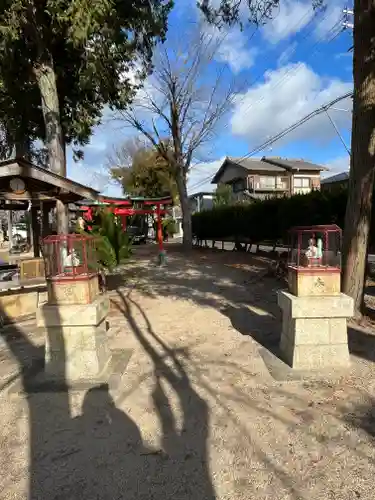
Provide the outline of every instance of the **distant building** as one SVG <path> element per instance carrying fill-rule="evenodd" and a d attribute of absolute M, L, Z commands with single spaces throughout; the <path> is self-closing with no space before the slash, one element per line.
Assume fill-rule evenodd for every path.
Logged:
<path fill-rule="evenodd" d="M 195 213 L 204 210 L 209 210 L 213 208 L 214 193 L 208 192 L 199 192 L 189 196 L 189 201 L 190 205 L 191 213 Z"/>
<path fill-rule="evenodd" d="M 299 193 L 308 193 L 315 189 L 320 189 L 321 180 L 320 177 L 322 171 L 329 170 L 322 166 L 305 161 L 301 159 L 286 159 L 277 157 L 249 158 L 244 159 L 231 157 L 227 157 L 215 175 L 212 180 L 212 184 L 227 184 L 232 186 L 234 198 L 238 200 L 245 199 L 264 199 L 269 197 L 291 195 Z"/>
<path fill-rule="evenodd" d="M 348 187 L 349 177 L 349 172 L 343 172 L 338 174 L 337 174 L 321 180 L 321 189 L 325 191 L 331 191 L 339 189 L 343 189 Z"/>

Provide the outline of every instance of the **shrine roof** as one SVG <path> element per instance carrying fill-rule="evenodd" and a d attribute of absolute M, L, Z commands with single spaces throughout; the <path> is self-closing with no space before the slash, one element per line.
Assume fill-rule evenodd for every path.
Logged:
<path fill-rule="evenodd" d="M 132 196 L 121 198 L 99 195 L 95 200 L 89 199 L 85 199 L 78 202 L 77 204 L 83 206 L 111 205 L 126 206 L 131 206 L 135 203 L 142 203 L 146 205 L 160 204 L 171 205 L 174 203 L 171 197 L 158 197 L 152 198 L 146 197 Z"/>
<path fill-rule="evenodd" d="M 60 199 L 67 203 L 76 202 L 86 198 L 95 199 L 99 196 L 99 192 L 89 187 L 57 174 L 42 167 L 36 165 L 23 158 L 15 158 L 1 161 L 0 162 L 0 200 L 27 200 L 48 202 L 56 199 Z M 12 187 L 12 181 L 15 186 L 19 182 L 19 189 Z"/>

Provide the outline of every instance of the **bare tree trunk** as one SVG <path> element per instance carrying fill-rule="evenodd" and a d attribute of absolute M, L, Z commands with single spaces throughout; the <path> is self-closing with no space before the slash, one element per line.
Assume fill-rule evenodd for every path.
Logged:
<path fill-rule="evenodd" d="M 375 50 L 373 38 L 375 31 L 375 0 L 354 0 L 354 65 L 353 69 L 354 85 L 353 119 L 352 134 L 352 150 L 348 199 L 346 211 L 343 247 L 343 271 L 342 290 L 354 299 L 356 316 L 360 315 L 362 305 L 364 281 L 366 264 L 366 253 L 370 228 L 374 179 L 375 155 L 375 137 L 374 133 L 375 125 Z"/>
<path fill-rule="evenodd" d="M 192 222 L 189 202 L 188 197 L 186 181 L 186 176 L 183 171 L 183 167 L 176 167 L 176 181 L 178 189 L 182 213 L 183 233 L 183 245 L 185 249 L 192 249 Z"/>
<path fill-rule="evenodd" d="M 50 170 L 59 175 L 66 177 L 66 169 L 65 148 L 60 116 L 59 98 L 58 96 L 56 78 L 52 60 L 40 64 L 35 70 L 36 79 L 41 94 L 42 108 L 45 125 L 45 143 L 48 151 L 49 165 Z M 58 234 L 64 234 L 68 233 L 68 216 L 67 207 L 58 199 L 56 203 L 57 219 L 57 230 Z"/>

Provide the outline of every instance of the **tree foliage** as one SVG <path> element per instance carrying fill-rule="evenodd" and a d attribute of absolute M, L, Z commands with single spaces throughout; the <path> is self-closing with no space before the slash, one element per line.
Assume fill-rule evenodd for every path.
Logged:
<path fill-rule="evenodd" d="M 219 184 L 216 189 L 214 194 L 213 203 L 214 201 L 214 206 L 226 206 L 231 204 L 233 200 L 233 193 L 232 188 L 230 185 L 224 184 Z"/>
<path fill-rule="evenodd" d="M 111 176 L 121 184 L 123 189 L 124 194 L 128 194 L 147 197 L 156 197 L 171 196 L 175 201 L 178 197 L 176 184 L 174 175 L 169 165 L 156 149 L 147 146 L 139 140 L 128 141 L 115 150 L 115 154 L 109 160 L 110 172 Z"/>
<path fill-rule="evenodd" d="M 148 2 L 137 0 L 130 3 L 119 0 L 5 0 L 0 3 L 0 21 L 2 27 L 0 37 L 0 121 L 10 143 L 19 141 L 18 135 L 31 140 L 46 138 L 46 127 L 42 116 L 43 93 L 38 84 L 38 75 L 44 72 L 47 66 L 53 69 L 56 81 L 59 112 L 65 143 L 81 146 L 88 142 L 93 126 L 99 122 L 104 105 L 125 107 L 134 96 L 133 74 L 138 71 L 139 77 L 146 75 L 151 66 L 152 50 L 157 40 L 165 37 L 167 17 L 173 2 L 156 0 Z"/>
<path fill-rule="evenodd" d="M 208 21 L 217 25 L 220 27 L 222 24 L 231 25 L 238 23 L 242 24 L 246 21 L 257 25 L 266 23 L 274 17 L 276 10 L 284 0 L 220 0 L 219 2 L 215 0 L 199 0 L 198 4 L 203 13 Z M 311 0 L 313 7 L 317 8 L 321 7 L 326 3 L 325 0 Z"/>

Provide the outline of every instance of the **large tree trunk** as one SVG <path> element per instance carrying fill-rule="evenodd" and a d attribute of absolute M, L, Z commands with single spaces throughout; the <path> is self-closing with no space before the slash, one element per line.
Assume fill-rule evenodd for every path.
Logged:
<path fill-rule="evenodd" d="M 182 213 L 183 235 L 183 244 L 184 248 L 188 250 L 192 248 L 192 223 L 190 207 L 187 190 L 186 180 L 186 176 L 183 170 L 182 166 L 176 167 L 176 181 L 178 189 L 181 207 Z"/>
<path fill-rule="evenodd" d="M 343 247 L 343 273 L 342 290 L 354 299 L 356 316 L 360 315 L 362 305 L 366 263 L 366 255 L 371 221 L 372 197 L 374 181 L 375 139 L 375 48 L 373 38 L 375 34 L 375 0 L 354 0 L 354 64 L 353 68 L 354 84 L 354 91 L 351 162 L 348 199 L 346 211 Z"/>
<path fill-rule="evenodd" d="M 66 177 L 66 167 L 65 148 L 60 116 L 59 99 L 57 89 L 56 77 L 52 61 L 46 61 L 35 68 L 35 73 L 38 86 L 41 94 L 42 108 L 45 125 L 45 143 L 48 151 L 49 165 L 50 170 L 59 175 Z M 58 199 L 56 203 L 57 219 L 57 233 L 64 234 L 68 233 L 68 214 L 67 207 Z"/>

